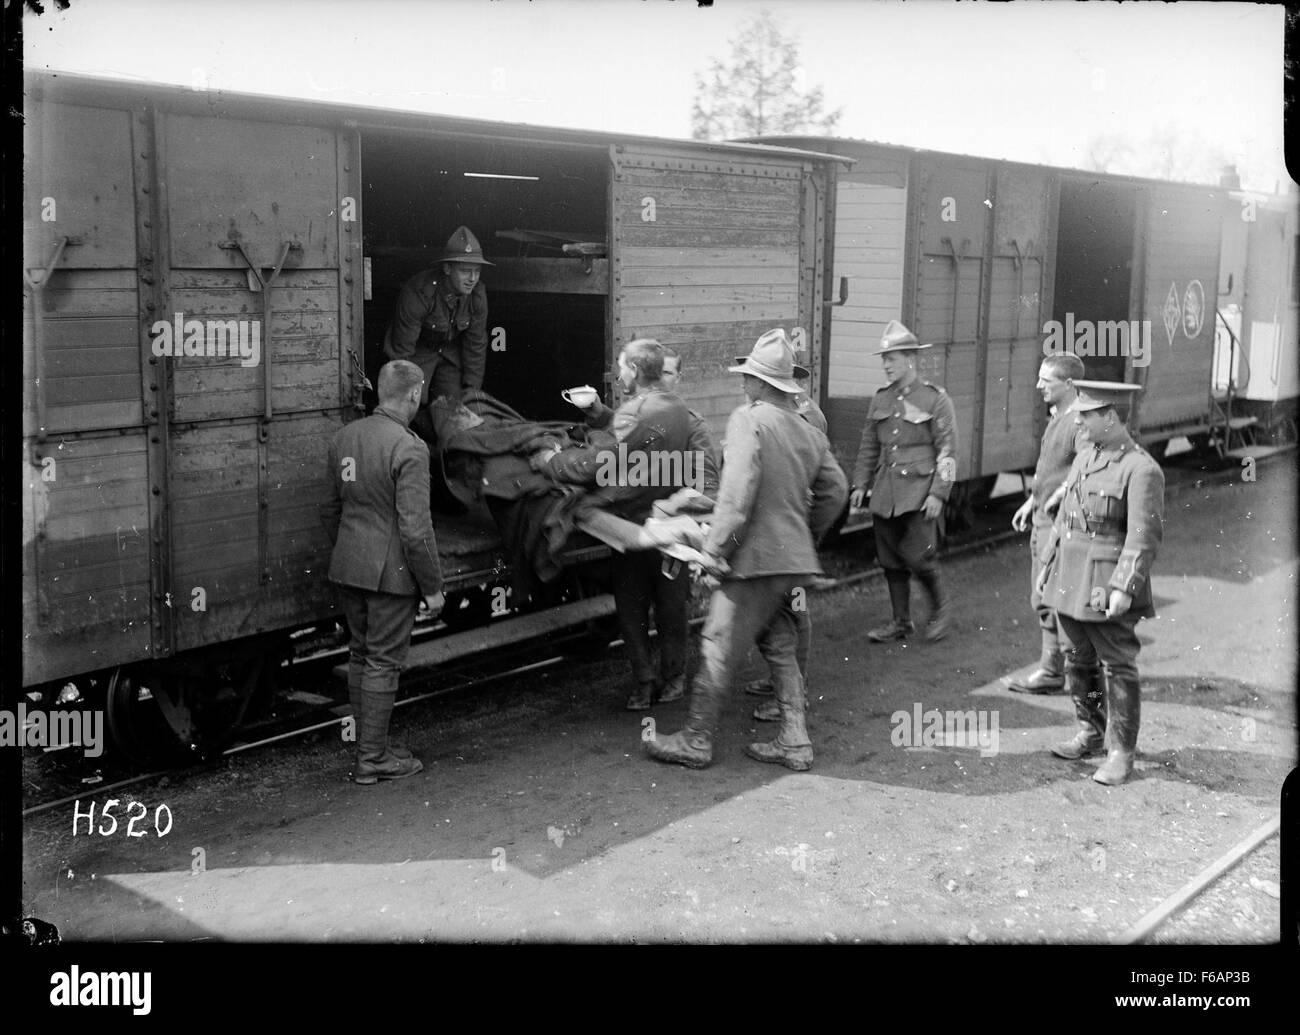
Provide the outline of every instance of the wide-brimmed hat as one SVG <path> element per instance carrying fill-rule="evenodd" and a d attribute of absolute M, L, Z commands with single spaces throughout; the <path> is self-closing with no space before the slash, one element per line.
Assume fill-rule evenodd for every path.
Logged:
<path fill-rule="evenodd" d="M 800 380 L 805 380 L 809 378 L 811 373 L 809 369 L 795 362 L 792 368 L 793 377 Z M 739 365 L 744 364 L 748 357 L 744 356 L 736 356 L 735 363 Z M 792 351 L 792 358 L 798 355 L 793 349 L 793 345 L 791 345 Z"/>
<path fill-rule="evenodd" d="M 803 391 L 793 379 L 795 375 L 794 351 L 784 329 L 776 328 L 764 333 L 756 342 L 749 355 L 738 359 L 738 365 L 728 368 L 729 372 L 747 374 L 757 377 L 783 392 L 793 394 Z"/>
<path fill-rule="evenodd" d="M 921 344 L 915 335 L 898 320 L 890 320 L 881 338 L 881 347 L 876 351 L 878 355 L 893 352 L 924 349 L 932 347 L 932 344 Z"/>
<path fill-rule="evenodd" d="M 470 263 L 484 265 L 495 265 L 484 257 L 479 241 L 476 237 L 467 227 L 462 225 L 448 239 L 446 250 L 439 260 L 443 262 L 451 262 Z"/>
<path fill-rule="evenodd" d="M 1077 392 L 1077 397 L 1070 408 L 1070 412 L 1086 412 L 1112 406 L 1129 404 L 1144 387 L 1138 384 L 1085 380 L 1073 380 L 1072 383 Z"/>

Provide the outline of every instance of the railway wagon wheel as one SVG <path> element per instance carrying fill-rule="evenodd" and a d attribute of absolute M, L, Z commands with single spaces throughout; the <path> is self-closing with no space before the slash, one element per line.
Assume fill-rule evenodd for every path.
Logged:
<path fill-rule="evenodd" d="M 112 674 L 106 691 L 105 712 L 109 735 L 117 750 L 136 764 L 182 764 L 218 754 L 241 723 L 270 669 L 262 653 L 219 659 L 209 654 L 199 661 L 140 662 L 119 666 Z"/>

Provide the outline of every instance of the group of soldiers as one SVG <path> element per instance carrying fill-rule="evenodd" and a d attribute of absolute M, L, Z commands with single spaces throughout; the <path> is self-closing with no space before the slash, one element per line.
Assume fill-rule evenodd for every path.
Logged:
<path fill-rule="evenodd" d="M 746 746 L 749 757 L 804 772 L 814 761 L 804 710 L 811 628 L 806 589 L 823 572 L 816 549 L 848 502 L 869 509 L 890 599 L 891 619 L 866 634 L 876 643 L 914 636 L 910 587 L 914 576 L 930 602 L 922 637 L 937 642 L 952 630 L 952 612 L 937 560 L 938 523 L 956 480 L 958 440 L 952 399 L 916 371 L 923 344 L 897 320 L 889 322 L 878 351 L 888 383 L 871 400 L 851 483 L 832 455 L 824 415 L 798 381 L 808 378 L 784 329 L 768 330 L 735 365 L 746 398 L 727 422 L 721 468 L 706 423 L 673 391 L 681 374 L 681 355 L 651 339 L 632 340 L 618 354 L 618 379 L 627 397 L 615 411 L 596 400 L 583 406 L 588 426 L 608 430 L 621 451 L 706 456 L 704 493 L 715 502 L 696 564 L 712 591 L 683 729 L 645 743 L 652 759 L 699 768 L 712 764 L 714 737 L 736 668 L 756 644 L 771 674 L 749 689 L 772 695 L 753 717 L 780 723 L 775 738 Z M 417 274 L 401 288 L 378 382 L 379 405 L 371 416 L 341 428 L 329 450 L 334 490 L 325 522 L 335 545 L 328 577 L 340 585 L 350 635 L 349 692 L 357 724 L 356 782 L 365 784 L 412 775 L 423 767 L 410 752 L 388 742 L 388 722 L 418 605 L 436 616 L 444 602 L 429 504 L 428 402 L 481 387 L 485 367 L 487 299 L 478 275 L 487 261 L 473 234 L 463 226 L 452 236 L 440 267 Z M 1030 496 L 1012 519 L 1017 530 L 1031 529 L 1032 598 L 1043 636 L 1039 668 L 1011 688 L 1024 693 L 1070 693 L 1080 725 L 1076 736 L 1051 750 L 1064 760 L 1108 753 L 1094 779 L 1113 786 L 1132 772 L 1139 719 L 1136 621 L 1153 615 L 1149 574 L 1163 528 L 1163 474 L 1128 434 L 1124 410 L 1139 386 L 1085 380 L 1079 357 L 1062 353 L 1043 360 L 1037 386 L 1051 410 Z M 635 682 L 625 707 L 638 712 L 686 697 L 688 581 L 670 577 L 655 550 L 614 554 L 612 587 Z M 682 486 L 646 485 L 619 497 L 618 516 L 640 523 Z M 553 474 L 563 455 L 551 450 L 531 457 L 532 469 Z M 657 668 L 650 643 L 651 611 L 660 646 Z"/>

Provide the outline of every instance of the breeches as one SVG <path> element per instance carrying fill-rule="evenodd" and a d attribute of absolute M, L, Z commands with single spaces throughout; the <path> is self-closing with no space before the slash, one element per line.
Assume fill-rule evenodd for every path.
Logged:
<path fill-rule="evenodd" d="M 873 516 L 873 527 L 878 558 L 882 568 L 897 570 L 906 569 L 917 575 L 937 570 L 937 521 L 926 519 L 920 510 L 892 517 Z"/>
<path fill-rule="evenodd" d="M 417 598 L 411 596 L 361 590 L 353 587 L 339 586 L 345 617 L 351 637 L 349 645 L 349 687 L 382 692 L 395 692 L 403 663 L 407 657 L 417 606 Z"/>

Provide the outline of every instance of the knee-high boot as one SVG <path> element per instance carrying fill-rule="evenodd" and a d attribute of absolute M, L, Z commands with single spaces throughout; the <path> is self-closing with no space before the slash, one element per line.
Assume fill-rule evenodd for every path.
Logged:
<path fill-rule="evenodd" d="M 1073 701 L 1079 728 L 1073 738 L 1049 749 L 1055 756 L 1069 760 L 1075 760 L 1093 755 L 1100 751 L 1103 745 L 1107 723 L 1106 697 L 1104 687 L 1104 679 L 1100 668 L 1087 668 L 1070 664 L 1067 657 L 1064 676 L 1065 686 Z"/>
<path fill-rule="evenodd" d="M 936 641 L 941 639 L 948 633 L 951 623 L 951 614 L 948 599 L 943 587 L 940 572 L 936 567 L 927 571 L 918 573 L 918 577 L 930 600 L 930 617 L 924 633 L 925 640 Z"/>
<path fill-rule="evenodd" d="M 1106 760 L 1093 776 L 1097 782 L 1111 786 L 1123 784 L 1132 773 L 1140 724 L 1140 683 L 1136 676 L 1117 676 L 1112 672 L 1108 680 L 1107 707 L 1107 719 L 1105 729 Z"/>
<path fill-rule="evenodd" d="M 682 730 L 667 736 L 655 736 L 645 743 L 647 754 L 658 761 L 675 763 L 698 769 L 706 768 L 712 761 L 713 735 L 725 700 L 726 690 L 715 686 L 697 676 L 690 695 L 686 725 Z"/>
<path fill-rule="evenodd" d="M 884 569 L 891 604 L 892 620 L 887 624 L 868 630 L 868 639 L 879 643 L 895 639 L 904 639 L 916 630 L 910 618 L 910 574 L 906 570 Z"/>

